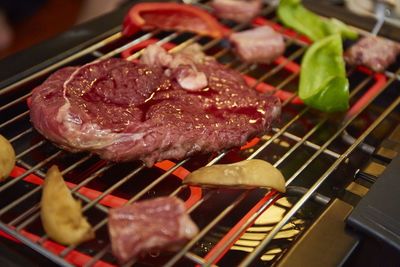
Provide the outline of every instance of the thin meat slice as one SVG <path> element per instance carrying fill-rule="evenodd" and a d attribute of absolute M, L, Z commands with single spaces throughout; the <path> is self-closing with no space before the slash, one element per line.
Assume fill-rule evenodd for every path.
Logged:
<path fill-rule="evenodd" d="M 109 212 L 108 228 L 109 230 L 113 254 L 117 258 L 119 263 L 124 263 L 130 259 L 154 250 L 174 250 L 178 249 L 198 233 L 198 228 L 186 212 L 183 201 L 175 197 L 162 197 L 143 201 L 126 206 L 112 209 Z"/>
<path fill-rule="evenodd" d="M 400 51 L 400 44 L 396 42 L 380 37 L 374 36 L 368 36 L 360 39 L 357 43 L 346 50 L 345 55 L 349 63 L 353 65 L 362 65 L 367 67 L 376 72 L 381 72 L 385 70 L 391 64 L 395 61 L 397 56 Z"/>
<path fill-rule="evenodd" d="M 285 48 L 285 44 L 284 39 L 282 35 L 274 31 L 271 27 L 267 26 L 263 26 L 248 30 L 231 34 L 229 38 L 230 41 L 235 48 L 235 50 L 240 59 L 243 61 L 251 63 L 270 63 L 277 58 L 283 55 Z"/>
<path fill-rule="evenodd" d="M 216 15 L 218 18 L 231 20 L 240 23 L 244 23 L 248 22 L 255 17 L 260 14 L 262 6 L 262 2 L 259 0 L 213 0 L 211 3 Z"/>
<path fill-rule="evenodd" d="M 191 63 L 197 71 L 204 74 L 207 79 L 207 86 L 199 91 L 184 90 L 173 74 L 177 71 L 155 65 L 151 66 L 115 58 L 93 62 L 80 67 L 69 67 L 59 70 L 48 78 L 42 85 L 38 86 L 33 94 L 31 104 L 31 120 L 34 126 L 40 133 L 60 147 L 73 152 L 88 151 L 97 154 L 103 159 L 117 162 L 142 160 L 149 168 L 156 162 L 166 159 L 182 159 L 193 155 L 220 152 L 227 149 L 244 145 L 249 139 L 266 133 L 272 121 L 280 115 L 280 102 L 278 98 L 257 92 L 248 87 L 239 72 L 226 68 L 212 59 L 206 57 Z M 167 70 L 171 71 L 171 77 L 164 74 Z"/>

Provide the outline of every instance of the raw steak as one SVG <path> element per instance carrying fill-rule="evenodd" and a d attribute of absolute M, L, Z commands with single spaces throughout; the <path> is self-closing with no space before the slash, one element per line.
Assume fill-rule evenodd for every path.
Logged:
<path fill-rule="evenodd" d="M 250 138 L 264 134 L 273 120 L 280 115 L 280 101 L 275 97 L 259 93 L 247 86 L 239 72 L 225 68 L 214 60 L 206 59 L 195 65 L 197 70 L 207 76 L 208 86 L 199 91 L 193 92 L 184 90 L 175 79 L 165 75 L 165 69 L 157 66 L 150 66 L 115 58 L 95 62 L 79 67 L 68 67 L 57 71 L 35 90 L 31 103 L 31 120 L 35 128 L 46 137 L 61 147 L 72 152 L 89 151 L 97 154 L 104 159 L 114 161 L 123 161 L 142 160 L 148 166 L 165 159 L 181 159 L 199 153 L 217 152 L 230 148 L 243 145 Z"/>
<path fill-rule="evenodd" d="M 198 228 L 194 223 L 186 212 L 183 201 L 175 197 L 161 197 L 155 199 L 143 201 L 122 207 L 111 209 L 109 213 L 108 227 L 112 246 L 112 252 L 121 264 L 129 260 L 130 258 L 138 256 L 143 253 L 164 249 L 167 250 L 175 250 L 195 236 L 198 232 Z"/>

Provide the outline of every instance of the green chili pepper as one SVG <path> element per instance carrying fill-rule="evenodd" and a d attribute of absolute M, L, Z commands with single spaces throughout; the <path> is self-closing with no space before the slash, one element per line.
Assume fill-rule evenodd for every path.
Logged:
<path fill-rule="evenodd" d="M 307 105 L 326 112 L 333 112 L 347 110 L 349 107 L 349 83 L 346 77 L 345 66 L 344 60 L 342 55 L 343 51 L 341 35 L 334 34 L 313 43 L 306 52 L 302 60 L 299 85 L 299 96 Z"/>
<path fill-rule="evenodd" d="M 357 32 L 349 28 L 346 24 L 341 21 L 334 18 L 331 18 L 329 21 L 330 26 L 330 30 L 332 34 L 334 33 L 338 33 L 342 35 L 342 37 L 353 40 L 358 38 L 358 36 Z"/>
<path fill-rule="evenodd" d="M 354 39 L 358 37 L 357 33 L 349 28 L 346 24 L 336 19 L 332 18 L 326 21 L 322 20 L 319 16 L 305 8 L 301 3 L 301 0 L 281 0 L 279 5 L 277 11 L 278 16 L 284 25 L 297 31 L 305 35 L 314 41 L 319 40 L 323 38 L 332 34 L 339 33 L 344 37 L 351 39 Z"/>

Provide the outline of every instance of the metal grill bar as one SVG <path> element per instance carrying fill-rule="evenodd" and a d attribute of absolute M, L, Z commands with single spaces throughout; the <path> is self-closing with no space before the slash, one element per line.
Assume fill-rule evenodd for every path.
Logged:
<path fill-rule="evenodd" d="M 138 43 L 138 42 L 146 39 L 155 34 L 153 33 L 149 34 L 148 34 L 141 38 L 137 39 L 133 42 L 132 42 L 127 45 L 123 46 L 123 48 L 126 48 Z M 116 54 L 117 52 L 121 52 L 122 51 L 121 48 L 119 48 L 104 56 L 107 57 L 112 56 Z M 191 42 L 185 42 L 181 44 L 181 46 L 176 47 L 178 48 L 183 47 L 189 43 L 192 43 L 193 41 L 198 39 L 197 36 L 195 38 L 191 38 L 189 41 Z M 165 38 L 164 37 L 164 41 L 167 41 L 172 39 L 176 37 L 178 35 L 176 34 L 172 34 Z"/>
<path fill-rule="evenodd" d="M 237 230 L 235 234 L 231 236 L 225 244 L 211 257 L 208 260 L 204 266 L 208 266 L 218 258 L 232 242 L 238 238 L 238 236 L 242 234 L 252 223 L 258 216 L 262 214 L 265 210 L 279 195 L 277 192 L 273 197 L 268 200 L 257 212 L 258 213 L 253 214 L 251 218 Z M 272 236 L 268 239 L 270 243 L 272 239 L 294 214 L 294 212 L 285 222 L 284 221 Z M 292 182 L 297 175 L 295 173 L 286 183 L 286 188 Z M 283 161 L 287 154 L 285 154 L 281 159 L 277 161 L 274 165 L 276 167 Z M 315 191 L 311 192 L 308 190 L 306 194 L 309 194 L 308 198 L 312 196 Z M 326 120 L 322 120 L 317 126 L 319 127 Z M 301 143 L 297 143 L 292 149 L 301 145 Z M 314 155 L 318 155 L 323 151 L 321 149 Z M 243 266 L 247 266 L 251 262 L 246 262 Z M 306 167 L 310 164 L 305 163 L 302 167 Z M 302 140 L 303 143 L 307 137 L 305 136 Z M 338 160 L 344 157 L 340 155 Z M 389 110 L 387 114 L 391 112 L 393 110 Z M 311 136 L 311 131 L 306 135 L 310 134 Z M 302 207 L 302 203 L 298 208 Z M 266 243 L 263 248 L 268 244 Z M 260 251 L 257 255 L 261 252 Z"/>
<path fill-rule="evenodd" d="M 328 143 L 324 149 L 306 140 L 326 122 L 327 118 L 323 119 L 315 126 L 302 138 L 297 137 L 283 130 L 283 135 L 289 135 L 298 142 L 272 166 L 277 167 L 301 145 L 308 142 L 311 144 L 307 145 L 319 150 L 314 156 L 313 160 L 320 154 L 319 151 L 324 152 L 336 158 L 340 158 L 341 155 L 326 149 L 329 144 Z M 207 261 L 206 266 L 208 266 L 218 258 L 232 242 L 238 238 L 238 236 L 242 234 L 253 222 L 280 194 L 275 194 L 272 198 L 263 205 L 258 212 L 253 215 L 246 223 L 242 225 L 236 233 L 230 237 L 226 243 L 211 257 Z M 269 142 L 264 143 L 265 147 L 260 147 L 259 150 L 249 157 L 248 159 L 254 158 L 258 153 L 262 151 L 272 142 L 271 138 Z M 297 175 L 297 171 L 286 183 L 286 188 L 292 182 Z M 304 113 L 310 109 L 307 107 L 298 114 L 299 117 Z M 366 79 L 362 82 L 361 82 L 357 88 L 364 87 Z M 303 166 L 304 168 L 302 170 L 310 164 L 305 163 Z M 327 141 L 327 143 L 334 140 L 335 138 L 331 140 Z M 296 116 L 293 120 L 297 120 Z M 279 131 L 275 128 L 274 131 Z M 351 97 L 355 96 L 353 94 Z M 313 161 L 311 159 L 310 163 Z M 282 128 L 280 131 L 282 132 Z M 291 123 L 292 121 L 287 124 Z"/>
<path fill-rule="evenodd" d="M 291 153 L 299 147 L 304 143 L 305 143 L 308 138 L 313 134 L 325 123 L 327 119 L 323 119 L 316 125 L 293 146 L 292 146 L 290 150 L 279 159 L 274 165 L 274 167 L 276 167 L 280 165 Z"/>
<path fill-rule="evenodd" d="M 190 252 L 187 252 L 185 255 L 185 257 L 191 260 L 195 263 L 202 265 L 205 263 L 204 259 L 198 256 L 197 255 Z M 212 267 L 216 267 L 216 265 L 212 265 Z"/>
<path fill-rule="evenodd" d="M 61 266 L 72 267 L 73 265 L 67 262 L 63 259 L 59 257 L 58 257 L 49 251 L 45 248 L 41 246 L 37 246 L 35 242 L 32 241 L 28 238 L 22 235 L 1 222 L 0 223 L 0 229 L 11 236 L 18 237 L 19 240 L 30 247 L 34 250 L 43 255 L 55 263 Z"/>
<path fill-rule="evenodd" d="M 350 94 L 349 95 L 350 98 L 354 97 L 360 90 L 372 80 L 372 78 L 373 77 L 369 76 L 363 80 L 355 89 L 351 90 Z"/>
<path fill-rule="evenodd" d="M 297 142 L 301 140 L 301 138 L 288 132 L 284 132 L 283 135 L 284 136 L 289 138 L 292 140 L 297 141 Z M 322 152 L 332 157 L 337 158 L 341 155 L 337 153 L 328 149 L 326 149 Z M 309 147 L 314 149 L 315 150 L 319 150 L 321 147 L 309 141 L 305 141 L 304 144 Z M 275 132 L 281 131 L 279 129 L 275 128 L 271 129 Z"/>
<path fill-rule="evenodd" d="M 306 108 L 302 110 L 299 114 L 288 123 L 286 124 L 284 128 L 279 131 L 275 136 L 271 138 L 262 146 L 250 156 L 247 159 L 251 159 L 258 155 L 262 151 L 277 138 L 282 134 L 285 133 L 285 129 L 286 129 L 293 123 L 299 119 L 303 114 L 309 110 L 307 106 Z M 276 167 L 281 163 L 312 135 L 313 133 L 325 123 L 327 119 L 323 119 L 312 129 L 294 146 L 273 165 Z M 220 250 L 218 250 L 216 254 L 208 260 L 208 265 L 214 261 L 241 233 L 258 217 L 253 216 L 252 220 L 249 220 L 245 225 L 241 227 L 242 229 L 238 231 L 222 246 Z M 269 206 L 275 199 L 278 195 L 277 194 L 261 208 L 263 210 Z M 259 215 L 263 212 L 258 212 L 255 214 Z M 289 184 L 287 182 L 286 186 Z"/>
<path fill-rule="evenodd" d="M 298 114 L 290 121 L 279 131 L 266 142 L 256 150 L 253 154 L 248 157 L 248 159 L 252 159 L 254 158 L 260 153 L 269 145 L 276 139 L 280 136 L 295 122 L 310 109 L 307 107 L 304 109 Z"/>
<path fill-rule="evenodd" d="M 314 130 L 315 130 L 319 128 L 326 120 L 327 119 L 323 119 L 318 125 L 319 126 L 313 129 Z M 364 82 L 359 85 L 358 88 L 362 88 L 366 83 L 365 79 Z M 267 78 L 269 74 L 268 72 L 263 78 L 265 79 Z M 309 109 L 307 107 L 306 109 L 301 112 L 305 112 L 304 113 Z M 253 157 L 257 155 L 258 154 L 257 152 L 253 154 Z M 304 52 L 300 49 L 300 50 L 298 57 L 301 53 L 300 52 Z M 264 149 L 262 148 L 260 148 L 259 151 L 260 152 Z M 267 141 L 265 148 L 269 144 Z M 298 143 L 296 147 L 301 146 Z M 274 68 L 272 72 L 275 73 L 278 71 L 274 72 Z M 308 134 L 310 135 L 313 133 L 311 132 Z M 297 118 L 293 119 L 295 120 L 299 119 Z M 271 143 L 273 140 L 270 139 Z M 285 62 L 287 63 L 289 59 Z M 300 115 L 301 114 L 302 116 L 302 113 L 298 114 Z M 337 154 L 335 153 L 336 155 L 334 156 L 337 156 Z M 295 149 L 291 150 L 294 151 L 294 150 Z M 303 141 L 304 142 L 305 138 Z M 250 158 L 252 157 L 251 155 Z M 295 56 L 294 58 L 296 58 Z M 267 77 L 265 77 L 266 75 Z M 288 126 L 287 124 L 286 126 Z M 324 151 L 323 149 L 322 151 Z M 267 204 L 266 206 L 268 206 Z M 229 242 L 228 243 L 229 245 Z"/>
<path fill-rule="evenodd" d="M 42 185 L 39 185 L 39 186 L 32 190 L 28 193 L 24 195 L 20 198 L 16 200 L 12 203 L 9 205 L 13 205 L 15 206 L 35 193 L 39 191 L 42 187 Z M 62 171 L 61 172 L 62 175 L 72 170 L 79 165 L 90 158 L 91 156 L 92 155 L 88 155 L 80 160 L 74 164 L 71 165 L 66 169 Z M 8 224 L 11 226 L 18 224 L 18 222 L 22 220 L 31 213 L 33 212 L 31 209 L 17 217 L 12 221 Z M 18 228 L 17 226 L 17 230 L 20 230 L 30 223 L 35 219 L 39 217 L 39 213 L 36 213 L 36 214 L 31 217 L 33 218 L 26 219 L 23 224 L 21 224 Z M 39 204 L 35 206 L 36 212 L 40 207 L 40 203 L 37 203 Z M 11 209 L 11 207 L 7 206 L 4 208 Z M 44 174 L 41 174 L 42 177 L 44 177 Z"/>
<path fill-rule="evenodd" d="M 1 124 L 0 125 L 0 129 L 5 127 L 6 126 L 7 126 L 12 123 L 28 115 L 29 113 L 29 111 L 25 111 L 27 112 L 24 112 L 20 114 L 5 122 Z"/>
<path fill-rule="evenodd" d="M 231 236 L 225 244 L 211 257 L 207 261 L 204 265 L 209 266 L 228 248 L 248 227 L 269 207 L 272 204 L 279 195 L 278 193 L 275 193 L 265 204 L 260 207 L 260 209 L 255 212 L 249 219 L 246 223 L 241 226 L 235 234 Z"/>
<path fill-rule="evenodd" d="M 307 112 L 310 108 L 306 107 L 284 126 L 280 129 L 274 128 L 275 134 L 256 150 L 248 159 L 254 158 L 266 148 L 275 140 L 282 135 L 296 141 L 295 145 L 280 158 L 273 166 L 278 166 L 290 155 L 303 144 L 318 151 L 286 182 L 288 186 L 320 153 L 325 153 L 337 159 L 338 165 L 344 159 L 343 155 L 327 149 L 328 145 L 336 138 L 340 131 L 324 145 L 320 146 L 306 140 L 325 123 L 326 119 L 322 120 L 301 138 L 288 132 L 288 128 Z M 183 256 L 198 264 L 210 265 L 251 223 L 275 200 L 278 194 L 276 194 L 256 212 L 246 224 L 242 226 L 238 232 L 230 238 L 226 245 L 207 261 L 189 251 L 194 244 L 202 238 L 223 218 L 233 210 L 251 191 L 244 192 L 221 213 L 215 218 L 190 242 L 168 262 L 167 266 L 174 264 Z M 4 94 L 24 83 L 28 82 L 88 53 L 97 53 L 101 59 L 114 56 L 128 48 L 152 37 L 160 32 L 154 31 L 146 34 L 106 54 L 102 54 L 96 50 L 121 37 L 121 32 L 117 33 L 71 56 L 0 91 L 0 95 Z M 144 168 L 143 164 L 138 168 L 123 178 L 117 184 L 110 187 L 95 199 L 91 200 L 79 194 L 77 190 L 106 170 L 100 170 L 79 184 L 71 191 L 87 203 L 84 207 L 84 211 L 99 205 L 102 211 L 107 212 L 107 208 L 99 204 L 100 200 L 134 176 Z M 38 211 L 40 204 L 34 206 L 11 221 L 10 225 L 15 225 L 23 221 L 11 235 L 21 240 L 27 239 L 18 232 L 37 219 L 39 215 Z M 61 259 L 77 246 L 68 246 L 58 257 L 38 245 L 48 238 L 45 234 L 37 244 L 29 240 L 25 243 L 54 261 L 62 265 L 67 262 Z M 254 87 L 280 71 L 287 64 L 301 55 L 306 50 L 306 44 L 302 43 L 302 47 L 290 55 L 286 61 L 276 66 L 257 80 Z M 191 159 L 187 159 L 178 163 L 171 169 L 160 176 L 129 200 L 127 204 L 134 202 L 162 181 L 174 171 Z M 34 172 L 44 176 L 38 169 L 60 155 L 63 151 L 59 151 L 35 166 L 27 168 L 27 172 L 0 188 L 1 192 L 30 174 Z M 29 197 L 40 190 L 40 185 L 27 194 L 16 200 L 1 210 L 0 216 Z M 86 266 L 90 266 L 103 257 L 110 250 L 110 245 L 106 245 L 103 249 L 98 252 Z M 202 37 L 196 35 L 177 45 L 171 52 L 175 52 L 198 40 Z M 6 110 L 29 97 L 32 93 L 29 93 L 1 107 L 0 111 Z M 298 73 L 293 73 L 283 81 L 275 88 L 275 92 L 285 86 L 291 81 L 298 76 Z M 212 190 L 187 211 L 191 213 L 212 195 L 216 192 Z M 350 93 L 352 97 L 371 81 L 371 75 L 365 79 Z M 0 125 L 0 129 L 7 126 L 28 115 L 29 111 L 23 113 Z M 41 141 L 31 148 L 20 153 L 17 157 L 20 158 L 47 142 Z M 249 72 L 255 65 L 242 64 L 237 67 L 243 74 Z M 181 35 L 173 33 L 160 40 L 158 44 L 169 42 Z M 220 40 L 212 40 L 203 46 L 203 50 L 207 50 L 220 42 Z M 9 140 L 13 142 L 31 132 L 32 127 Z M 224 157 L 227 153 L 221 153 L 206 165 L 209 166 L 214 164 Z M 213 56 L 218 58 L 228 53 L 230 49 L 224 48 Z M 64 175 L 85 160 L 81 160 L 63 171 Z M 95 226 L 93 230 L 99 230 L 107 221 L 107 217 Z M 170 195 L 178 195 L 186 186 L 180 186 Z M 130 59 L 137 58 L 143 53 L 144 48 L 128 58 Z M 299 35 L 286 41 L 287 46 L 298 40 Z M 281 106 L 286 106 L 296 95 L 295 93 L 291 98 L 285 101 Z M 244 25 L 239 24 L 233 30 L 243 29 Z M 386 86 L 399 76 L 397 72 Z M 265 241 L 265 245 L 258 247 L 260 252 L 269 241 Z M 275 8 L 271 7 L 266 9 L 269 14 Z M 345 128 L 353 120 L 349 120 L 341 129 Z M 305 202 L 311 194 L 309 190 L 302 200 L 307 195 Z M 28 166 L 23 161 L 19 160 L 19 164 Z M 234 60 L 226 65 L 234 65 Z M 387 109 L 384 114 L 390 114 Z M 103 167 L 108 169 L 111 165 Z M 134 258 L 130 263 L 135 263 Z M 353 73 L 354 67 L 349 73 Z M 3 225 L 9 230 L 9 226 Z M 357 117 L 360 111 L 353 118 Z"/>
<path fill-rule="evenodd" d="M 292 93 L 294 94 L 284 102 L 282 104 L 283 107 L 290 103 L 292 101 L 297 97 L 297 92 L 294 92 L 296 93 Z"/>
<path fill-rule="evenodd" d="M 190 159 L 185 159 L 179 163 L 159 177 L 149 185 L 138 193 L 125 204 L 127 205 L 132 203 L 141 197 L 152 188 L 158 184 L 186 162 Z M 77 246 L 70 246 L 59 255 L 63 257 L 69 253 L 72 249 L 76 247 Z M 98 229 L 101 227 L 106 223 L 108 219 L 107 218 L 98 223 L 94 228 L 94 229 Z M 92 202 L 97 202 L 101 200 L 106 194 L 105 194 L 101 197 Z M 141 169 L 145 166 L 143 165 L 139 168 Z M 95 255 L 98 257 L 102 258 L 100 257 L 103 255 L 97 256 L 97 254 Z M 108 193 L 112 191 L 113 190 L 108 190 Z M 99 252 L 100 253 L 104 253 L 106 252 L 102 252 L 103 250 Z"/>
<path fill-rule="evenodd" d="M 86 197 L 76 192 L 78 190 L 85 185 L 102 173 L 104 172 L 111 167 L 111 165 L 107 165 L 102 168 L 89 177 L 85 179 L 82 183 L 71 189 L 71 193 L 75 193 L 76 195 L 82 199 L 87 202 L 91 201 Z M 16 228 L 19 230 L 21 230 L 25 227 L 31 223 L 36 219 L 40 217 L 40 213 L 38 212 L 32 216 L 28 219 L 27 219 Z M 103 211 L 107 213 L 107 208 L 103 206 L 98 206 L 96 207 Z M 39 186 L 33 190 L 37 190 L 37 188 L 41 189 L 42 187 L 43 186 Z M 5 209 L 11 209 L 10 205 L 4 208 Z M 42 178 L 46 175 L 42 174 Z M 19 201 L 20 199 L 16 200 Z"/>
<path fill-rule="evenodd" d="M 143 163 L 142 165 L 120 180 L 112 186 L 106 190 L 100 195 L 96 198 L 94 199 L 83 207 L 82 212 L 84 212 L 94 205 L 104 197 L 124 183 L 125 183 L 133 177 L 138 173 L 145 167 Z M 70 251 L 76 247 L 76 245 L 71 245 L 63 251 L 60 255 L 60 257 L 63 257 L 67 255 Z"/>
<path fill-rule="evenodd" d="M 63 151 L 59 151 L 42 161 L 21 175 L 19 177 L 15 178 L 1 187 L 0 188 L 0 192 L 1 192 L 8 188 L 12 185 L 20 181 L 24 178 L 30 174 L 34 172 L 39 168 L 46 164 L 55 158 L 62 153 L 63 153 Z M 0 215 L 4 214 L 3 213 L 1 209 L 0 211 Z"/>
<path fill-rule="evenodd" d="M 338 159 L 335 162 L 318 180 L 309 190 L 284 217 L 270 232 L 267 236 L 257 247 L 257 248 L 244 259 L 239 266 L 248 266 L 254 259 L 265 247 L 279 231 L 288 221 L 300 208 L 308 199 L 337 167 L 370 133 L 388 116 L 390 112 L 394 110 L 400 102 L 400 97 L 398 97 L 395 102 L 394 101 L 376 121 L 358 138 L 344 154 Z"/>
<path fill-rule="evenodd" d="M 83 195 L 78 192 L 76 192 L 74 191 L 79 189 L 78 186 L 83 187 L 79 185 L 78 185 L 71 189 L 71 193 L 73 193 L 82 200 L 86 202 L 90 202 L 92 200 L 87 197 Z M 105 206 L 98 204 L 97 206 L 96 204 L 96 208 L 105 212 L 106 214 L 107 210 Z M 25 163 L 25 162 L 20 161 L 19 164 L 25 168 L 28 169 L 30 169 L 30 165 Z M 107 169 L 111 167 L 111 165 L 107 165 L 109 166 L 104 166 L 102 169 L 97 172 L 99 174 Z M 36 174 L 43 178 L 46 175 L 39 171 L 35 171 L 35 175 Z M 86 184 L 86 183 L 88 179 L 91 180 L 95 178 L 96 176 L 91 175 L 90 177 L 86 178 L 86 180 L 82 182 Z"/>
<path fill-rule="evenodd" d="M 120 31 L 116 33 L 95 44 L 72 55 L 51 65 L 48 67 L 16 82 L 0 90 L 0 96 L 9 92 L 15 88 L 20 86 L 34 79 L 50 72 L 78 58 L 98 49 L 105 46 L 113 41 L 120 39 L 122 35 Z M 109 31 L 114 32 L 121 28 L 121 26 L 119 26 Z"/>
<path fill-rule="evenodd" d="M 158 178 L 151 184 L 133 197 L 128 201 L 125 205 L 131 204 L 132 203 L 138 199 L 145 193 L 154 186 L 160 181 L 169 175 L 175 170 L 189 160 L 190 159 L 186 159 L 177 164 L 167 172 Z M 208 192 L 210 193 L 203 197 L 198 201 L 187 211 L 189 214 L 203 202 L 213 194 L 216 192 Z M 102 254 L 100 255 L 95 254 L 95 257 L 99 259 L 100 258 L 107 252 L 110 247 L 111 246 L 107 246 L 107 247 L 101 250 L 98 254 Z M 106 218 L 103 220 L 95 226 L 92 228 L 96 230 L 103 226 L 104 226 L 108 219 L 109 218 Z M 226 153 L 221 153 L 220 155 L 210 162 L 207 164 L 210 165 L 215 164 L 218 160 L 222 158 Z M 181 185 L 174 192 L 169 195 L 174 195 L 178 194 L 185 186 Z M 89 265 L 90 266 L 96 262 L 92 261 L 91 261 Z M 130 262 L 131 265 L 134 262 Z M 135 261 L 135 259 L 132 260 Z"/>
<path fill-rule="evenodd" d="M 88 155 L 80 160 L 74 164 L 71 165 L 66 169 L 61 172 L 62 176 L 63 175 L 68 172 L 72 170 L 77 166 L 81 164 L 85 161 L 87 160 L 92 156 Z M 18 222 L 26 218 L 26 216 L 27 216 L 35 210 L 33 210 L 31 209 L 24 213 L 23 213 L 8 224 L 11 226 L 13 226 L 16 224 L 18 224 Z M 34 189 L 19 199 L 15 200 L 21 202 L 25 199 L 32 195 L 36 192 L 42 188 L 42 186 L 38 186 L 38 187 Z M 40 205 L 38 204 L 31 208 L 35 208 L 36 210 L 40 208 Z M 21 229 L 22 228 L 17 228 L 17 231 Z M 29 223 L 28 221 L 25 222 Z M 39 216 L 35 217 L 36 218 Z"/>
<path fill-rule="evenodd" d="M 291 74 L 288 78 L 287 78 L 276 86 L 274 90 L 274 93 L 283 88 L 284 87 L 299 75 L 298 71 L 297 73 L 296 73 Z M 281 105 L 285 105 L 288 103 L 284 103 Z M 256 85 L 252 86 L 254 88 L 255 86 Z M 293 97 L 294 98 L 296 95 L 293 96 Z M 260 78 L 259 81 L 261 82 Z"/>
<path fill-rule="evenodd" d="M 66 250 L 69 251 L 71 250 Z M 65 255 L 64 252 L 63 254 Z"/>
<path fill-rule="evenodd" d="M 108 244 L 102 249 L 94 256 L 92 258 L 89 262 L 84 265 L 84 267 L 89 267 L 96 263 L 99 260 L 105 255 L 107 254 L 107 253 L 111 248 L 111 244 Z"/>
<path fill-rule="evenodd" d="M 106 59 L 114 56 L 131 47 L 154 36 L 155 35 L 161 31 L 156 30 L 151 32 L 150 32 L 130 42 L 129 43 L 118 48 L 100 57 L 99 59 Z"/>
<path fill-rule="evenodd" d="M 24 221 L 29 219 L 26 218 L 39 210 L 37 209 L 40 209 L 40 203 L 36 203 L 36 204 L 26 211 L 17 217 L 9 223 L 8 224 L 8 225 L 13 227 L 22 221 L 25 223 L 29 224 L 32 221 Z M 15 229 L 18 231 L 22 229 L 24 227 L 21 227 L 21 229 L 17 228 Z M 38 215 L 35 219 L 39 217 Z M 34 214 L 33 216 L 35 216 Z"/>
<path fill-rule="evenodd" d="M 239 235 L 241 235 L 245 229 L 247 229 L 254 221 L 275 199 L 276 198 L 272 198 L 264 204 L 260 209 L 260 210 L 253 215 L 238 231 L 228 239 L 228 241 L 211 257 L 207 261 L 206 266 L 212 265 L 210 264 L 213 263 L 215 259 L 219 257 L 221 253 L 237 239 Z M 272 166 L 277 167 L 289 156 L 309 138 L 315 131 L 321 127 L 326 120 L 322 120 L 312 129 L 297 143 L 276 162 Z M 280 194 L 276 194 L 277 197 Z"/>
<path fill-rule="evenodd" d="M 349 98 L 352 99 L 356 94 L 372 80 L 372 76 L 368 76 L 353 89 L 350 93 Z M 282 84 L 287 84 L 291 80 L 296 77 L 300 73 L 294 73 L 277 86 L 275 90 L 279 90 L 283 87 Z M 301 138 L 294 135 L 286 131 L 283 134 L 283 136 L 287 137 L 295 141 L 299 141 Z M 323 152 L 330 156 L 337 158 L 341 155 L 337 153 L 326 148 Z M 309 141 L 305 141 L 305 145 L 316 150 L 320 150 L 320 146 L 313 143 Z M 282 106 L 287 106 L 285 105 L 293 99 L 289 99 L 289 100 L 282 104 Z M 275 132 L 279 132 L 279 129 L 275 128 L 271 129 Z M 350 75 L 354 70 L 354 68 L 352 68 L 347 75 Z M 294 98 L 295 96 L 291 97 Z M 326 119 L 323 120 L 326 121 Z"/>
<path fill-rule="evenodd" d="M 23 101 L 32 95 L 32 92 L 31 92 L 27 94 L 13 101 L 12 101 L 5 105 L 1 107 L 0 108 L 0 112 L 14 105 Z"/>
<path fill-rule="evenodd" d="M 17 155 L 16 156 L 16 160 L 18 160 L 27 154 L 38 148 L 48 142 L 45 140 L 43 140 L 39 142 L 29 148 Z"/>
<path fill-rule="evenodd" d="M 10 139 L 9 142 L 12 143 L 16 140 L 17 140 L 22 137 L 32 132 L 33 132 L 33 127 L 30 128 L 19 134 Z"/>
<path fill-rule="evenodd" d="M 262 146 L 250 156 L 249 155 L 248 159 L 252 159 L 253 158 L 259 153 L 262 151 L 277 138 L 282 134 L 283 134 L 288 127 L 300 118 L 303 114 L 309 110 L 308 106 L 306 108 L 302 110 L 299 114 L 288 123 L 285 125 L 283 129 L 276 134 L 271 138 Z M 280 159 L 283 159 L 274 164 L 275 168 L 276 167 L 302 144 L 306 141 L 306 139 L 314 133 L 322 124 L 326 122 L 326 119 L 324 119 L 319 122 L 312 130 L 303 137 L 303 139 L 293 147 Z M 173 258 L 175 259 L 173 262 L 172 258 L 169 263 L 173 264 L 175 263 L 177 259 Z M 228 242 L 226 246 L 227 246 L 232 242 Z M 222 252 L 226 247 L 225 247 L 220 251 Z M 236 200 L 238 201 L 241 197 L 241 196 Z M 197 236 L 193 239 L 197 240 Z M 274 198 L 270 200 L 273 202 Z M 210 165 L 214 164 L 214 162 L 211 164 L 207 164 Z M 240 230 L 237 234 L 241 233 Z M 268 208 L 268 205 L 264 206 Z M 183 254 L 182 252 L 181 257 Z M 267 203 L 270 204 L 270 202 Z M 235 238 L 237 237 L 236 235 Z M 217 256 L 219 255 L 218 253 Z"/>
<path fill-rule="evenodd" d="M 200 231 L 198 235 L 195 237 L 182 249 L 169 261 L 163 266 L 167 266 L 166 267 L 172 266 L 187 252 L 188 252 L 190 248 L 206 234 L 223 218 L 239 203 L 248 195 L 250 191 L 246 191 L 241 194 L 235 201 L 226 208 L 210 223 Z"/>
<path fill-rule="evenodd" d="M 74 193 L 79 189 L 88 183 L 92 180 L 99 176 L 100 174 L 104 172 L 112 166 L 111 164 L 109 165 L 107 165 L 100 169 L 82 182 L 72 189 L 71 192 Z M 44 235 L 38 242 L 40 245 L 47 237 L 47 235 Z M 104 209 L 101 209 L 105 212 L 107 212 L 107 210 L 104 206 Z M 89 203 L 92 203 L 92 201 L 89 201 Z M 123 181 L 126 177 L 122 179 Z"/>
<path fill-rule="evenodd" d="M 284 217 L 270 232 L 256 248 L 251 253 L 247 255 L 245 259 L 241 262 L 239 266 L 247 266 L 253 261 L 256 256 L 260 254 L 265 247 L 288 221 L 300 208 L 336 168 L 366 137 L 368 135 L 375 129 L 377 125 L 383 121 L 387 116 L 400 102 L 400 97 L 398 97 L 385 111 L 378 119 L 376 119 L 372 125 L 368 127 L 368 128 L 336 161 L 331 166 L 317 181 L 309 190 L 290 210 Z M 366 105 L 361 109 L 340 128 L 329 140 L 320 148 L 324 149 L 326 147 L 359 115 L 368 105 Z M 387 87 L 392 81 L 393 83 L 394 78 L 390 78 L 392 79 L 387 83 L 385 87 Z M 287 180 L 287 184 L 293 181 L 294 177 L 292 175 L 292 179 Z M 368 104 L 372 102 L 377 96 L 370 100 Z M 400 74 L 400 69 L 399 69 L 396 74 Z"/>

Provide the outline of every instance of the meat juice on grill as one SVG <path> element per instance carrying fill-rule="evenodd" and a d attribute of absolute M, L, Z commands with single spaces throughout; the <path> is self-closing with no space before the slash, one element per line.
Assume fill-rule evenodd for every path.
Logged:
<path fill-rule="evenodd" d="M 148 166 L 165 159 L 181 159 L 199 153 L 219 152 L 226 149 L 243 145 L 250 138 L 264 134 L 268 129 L 271 122 L 280 115 L 280 102 L 278 98 L 257 92 L 246 85 L 244 80 L 237 71 L 226 68 L 212 59 L 204 58 L 193 63 L 196 71 L 204 73 L 207 78 L 207 87 L 194 91 L 184 90 L 174 76 L 167 76 L 168 69 L 131 62 L 121 59 L 113 58 L 98 61 L 79 67 L 68 67 L 55 72 L 41 85 L 33 93 L 31 104 L 31 120 L 34 126 L 39 132 L 59 146 L 70 151 L 88 151 L 98 154 L 101 158 L 112 161 L 124 161 L 141 160 Z"/>
<path fill-rule="evenodd" d="M 127 261 L 131 258 L 156 250 L 167 250 L 172 251 L 178 249 L 198 233 L 198 228 L 186 212 L 183 201 L 175 197 L 161 197 L 155 199 L 143 201 L 110 210 L 108 224 L 113 254 L 121 264 Z"/>

